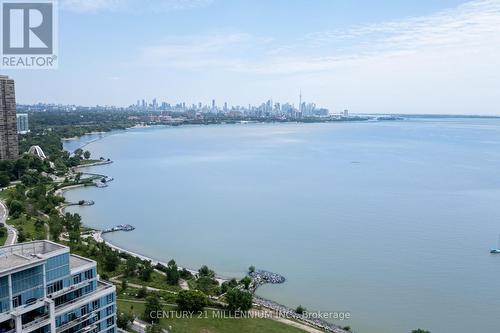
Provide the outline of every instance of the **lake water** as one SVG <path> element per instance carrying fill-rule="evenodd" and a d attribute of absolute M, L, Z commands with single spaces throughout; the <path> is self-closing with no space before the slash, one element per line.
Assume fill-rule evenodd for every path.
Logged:
<path fill-rule="evenodd" d="M 350 325 L 359 333 L 398 333 L 421 327 L 436 333 L 497 332 L 500 325 L 500 255 L 489 255 L 489 248 L 495 246 L 500 232 L 500 119 L 421 119 L 404 121 L 313 124 L 260 124 L 145 128 L 116 132 L 86 146 L 96 157 L 103 156 L 114 161 L 111 165 L 89 168 L 116 178 L 107 189 L 87 188 L 67 192 L 68 200 L 93 199 L 95 206 L 71 209 L 82 215 L 86 224 L 100 229 L 127 222 L 137 227 L 136 231 L 110 234 L 107 239 L 128 249 L 166 261 L 173 258 L 181 265 L 193 268 L 206 264 L 222 275 L 241 277 L 250 265 L 280 273 L 288 279 L 284 285 L 263 287 L 258 294 L 293 307 L 301 304 L 314 311 L 350 311 L 352 319 L 338 324 Z M 64 145 L 72 149 L 98 137 L 92 134 Z"/>

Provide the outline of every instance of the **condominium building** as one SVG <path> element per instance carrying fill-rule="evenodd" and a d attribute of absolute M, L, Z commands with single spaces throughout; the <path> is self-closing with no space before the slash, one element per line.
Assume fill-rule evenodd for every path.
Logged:
<path fill-rule="evenodd" d="M 18 113 L 17 115 L 16 113 L 17 123 L 17 132 L 20 134 L 25 134 L 29 132 L 28 114 L 24 113 Z"/>
<path fill-rule="evenodd" d="M 8 76 L 0 75 L 0 160 L 14 160 L 18 158 L 18 143 L 17 130 L 16 107 L 14 80 L 10 79 Z"/>
<path fill-rule="evenodd" d="M 49 241 L 42 240 L 0 247 L 0 333 L 116 333 L 116 291 L 114 285 L 98 280 L 95 261 L 71 254 L 68 247 Z"/>

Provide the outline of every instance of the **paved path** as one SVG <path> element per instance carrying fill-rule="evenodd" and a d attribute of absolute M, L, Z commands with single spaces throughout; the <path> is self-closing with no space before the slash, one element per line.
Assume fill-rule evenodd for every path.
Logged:
<path fill-rule="evenodd" d="M 8 232 L 8 235 L 4 245 L 12 245 L 16 243 L 17 241 L 17 230 L 13 227 L 6 223 L 6 222 L 8 215 L 8 209 L 3 201 L 4 200 L 0 200 L 0 224 L 5 226 Z"/>

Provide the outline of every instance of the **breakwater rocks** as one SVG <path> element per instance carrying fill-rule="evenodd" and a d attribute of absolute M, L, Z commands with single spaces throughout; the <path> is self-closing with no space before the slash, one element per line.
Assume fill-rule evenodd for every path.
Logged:
<path fill-rule="evenodd" d="M 270 310 L 274 312 L 276 316 L 281 316 L 285 318 L 299 321 L 316 328 L 332 333 L 349 333 L 349 332 L 334 324 L 320 318 L 297 313 L 295 310 L 270 300 L 254 295 L 253 299 L 253 303 L 257 305 Z M 286 281 L 285 277 L 279 274 L 263 270 L 256 270 L 248 272 L 248 274 L 252 279 L 252 283 L 249 288 L 252 293 L 255 293 L 258 287 L 265 284 L 280 284 Z"/>
<path fill-rule="evenodd" d="M 285 282 L 287 280 L 282 275 L 275 273 L 263 270 L 257 270 L 249 272 L 249 276 L 252 278 L 253 282 L 252 291 L 254 291 L 260 286 L 266 284 L 280 284 Z"/>
<path fill-rule="evenodd" d="M 332 333 L 353 333 L 350 331 L 345 330 L 339 326 L 332 323 L 328 322 L 323 319 L 313 316 L 305 314 L 299 314 L 294 310 L 287 307 L 276 302 L 272 301 L 257 296 L 253 296 L 253 303 L 264 308 L 274 311 L 275 316 L 288 319 L 296 320 L 304 323 L 316 328 Z"/>

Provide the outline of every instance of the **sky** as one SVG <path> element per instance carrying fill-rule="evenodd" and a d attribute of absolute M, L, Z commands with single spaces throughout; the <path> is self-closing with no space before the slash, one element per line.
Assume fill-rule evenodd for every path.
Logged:
<path fill-rule="evenodd" d="M 298 105 L 300 90 L 304 100 L 336 112 L 348 108 L 352 113 L 500 114 L 500 0 L 480 0 L 474 1 L 440 0 L 401 1 L 396 0 L 74 0 L 59 0 L 59 66 L 57 70 L 2 70 L 16 80 L 17 103 L 34 103 L 41 102 L 86 105 L 110 105 L 125 106 L 136 103 L 138 99 L 210 104 L 213 98 L 217 104 L 241 105 L 258 104 L 269 99 Z"/>

